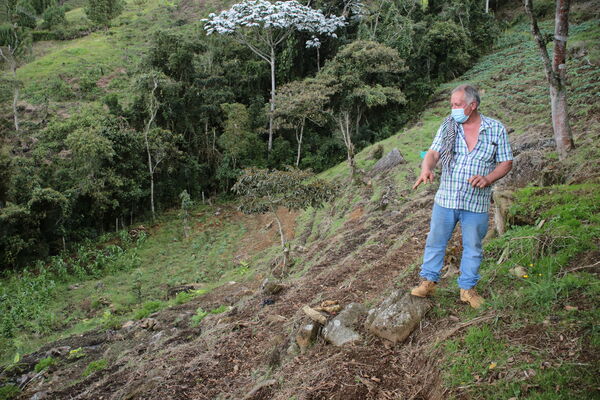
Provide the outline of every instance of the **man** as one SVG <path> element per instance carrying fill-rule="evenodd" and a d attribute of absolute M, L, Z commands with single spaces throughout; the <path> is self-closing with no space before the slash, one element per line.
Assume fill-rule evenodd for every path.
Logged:
<path fill-rule="evenodd" d="M 463 249 L 458 280 L 461 301 L 468 303 L 474 308 L 478 308 L 484 303 L 484 299 L 476 293 L 475 286 L 480 278 L 478 273 L 482 257 L 482 240 L 487 231 L 492 183 L 506 175 L 512 167 L 512 154 L 506 130 L 500 122 L 479 113 L 480 96 L 476 88 L 470 85 L 460 85 L 453 90 L 451 96 L 452 113 L 441 125 L 431 146 L 423 160 L 421 173 L 413 187 L 414 190 L 422 183 L 433 183 L 434 177 L 433 170 L 441 159 L 442 169 L 440 186 L 435 196 L 429 231 L 425 247 L 423 263 L 419 274 L 424 280 L 410 292 L 413 296 L 426 297 L 433 293 L 440 276 L 447 244 L 457 223 L 461 224 Z"/>

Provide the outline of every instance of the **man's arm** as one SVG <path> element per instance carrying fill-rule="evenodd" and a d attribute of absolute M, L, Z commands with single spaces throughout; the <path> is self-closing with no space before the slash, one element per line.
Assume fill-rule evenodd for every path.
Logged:
<path fill-rule="evenodd" d="M 429 149 L 426 154 L 422 163 L 421 168 L 421 173 L 419 177 L 413 186 L 413 190 L 417 188 L 421 183 L 433 183 L 434 176 L 433 171 L 439 160 L 440 156 L 440 152 L 430 149 Z"/>
<path fill-rule="evenodd" d="M 485 176 L 479 175 L 475 175 L 467 180 L 474 187 L 483 188 L 488 186 L 492 184 L 499 179 L 505 176 L 512 168 L 513 160 L 507 160 L 497 164 L 495 169 L 489 174 Z"/>

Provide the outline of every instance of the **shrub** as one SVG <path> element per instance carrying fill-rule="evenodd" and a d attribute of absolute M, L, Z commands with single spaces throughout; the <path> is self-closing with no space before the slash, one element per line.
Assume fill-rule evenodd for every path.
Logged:
<path fill-rule="evenodd" d="M 98 371 L 100 371 L 106 368 L 107 366 L 107 361 L 103 359 L 102 359 L 90 362 L 86 368 L 82 373 L 82 377 L 87 377 L 92 374 Z"/>
<path fill-rule="evenodd" d="M 39 372 L 51 366 L 56 364 L 56 360 L 55 359 L 51 357 L 47 357 L 47 358 L 42 359 L 36 364 L 34 368 L 35 372 Z"/>
<path fill-rule="evenodd" d="M 161 301 L 149 301 L 145 303 L 144 303 L 142 307 L 135 312 L 134 317 L 136 319 L 140 319 L 144 318 L 153 313 L 163 308 L 165 304 Z"/>

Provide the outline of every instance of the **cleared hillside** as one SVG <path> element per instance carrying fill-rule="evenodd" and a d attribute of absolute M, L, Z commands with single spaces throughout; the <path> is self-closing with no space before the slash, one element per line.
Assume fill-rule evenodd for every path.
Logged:
<path fill-rule="evenodd" d="M 349 169 L 345 162 L 319 175 L 324 178 L 348 183 L 342 196 L 326 208 L 303 212 L 296 218 L 292 244 L 294 265 L 283 276 L 284 289 L 274 294 L 261 290 L 261 283 L 276 263 L 278 246 L 257 249 L 247 260 L 247 271 L 209 293 L 182 298 L 181 303 L 127 324 L 98 329 L 49 344 L 2 372 L 2 378 L 14 383 L 35 366 L 51 352 L 56 362 L 25 387 L 21 399 L 43 392 L 46 398 L 245 399 L 376 399 L 498 398 L 571 399 L 597 398 L 600 345 L 598 308 L 600 239 L 600 101 L 600 69 L 597 58 L 600 20 L 587 20 L 571 25 L 573 48 L 578 47 L 569 59 L 570 109 L 577 148 L 565 165 L 559 165 L 552 141 L 548 94 L 536 48 L 523 22 L 506 31 L 496 48 L 460 79 L 442 86 L 416 123 L 389 138 L 358 153 L 357 164 L 367 175 L 377 160 L 371 156 L 377 146 L 383 146 L 383 155 L 396 146 L 408 162 L 383 173 L 365 177 L 363 183 L 349 183 Z M 420 152 L 427 149 L 443 117 L 449 112 L 448 95 L 452 87 L 467 80 L 483 88 L 482 112 L 506 123 L 516 158 L 513 172 L 498 184 L 498 189 L 516 190 L 516 200 L 509 212 L 510 228 L 503 236 L 488 240 L 479 291 L 489 302 L 482 310 L 473 310 L 459 302 L 455 276 L 460 248 L 460 232 L 456 232 L 449 248 L 446 275 L 421 326 L 402 344 L 394 345 L 361 330 L 362 341 L 340 349 L 319 338 L 303 353 L 294 344 L 297 331 L 310 320 L 301 310 L 304 305 L 317 306 L 324 300 L 337 300 L 342 306 L 356 301 L 371 309 L 395 289 L 407 290 L 416 283 L 436 185 L 427 185 L 414 192 L 410 189 L 419 172 Z M 164 267 L 185 262 L 169 255 L 191 255 L 178 246 L 156 240 L 146 253 L 166 257 Z M 81 346 L 84 357 L 67 355 Z M 207 206 L 207 216 L 217 211 Z"/>

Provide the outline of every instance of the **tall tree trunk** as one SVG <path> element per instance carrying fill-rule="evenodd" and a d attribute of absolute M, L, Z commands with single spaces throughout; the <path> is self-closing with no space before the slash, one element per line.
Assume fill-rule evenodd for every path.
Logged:
<path fill-rule="evenodd" d="M 269 153 L 272 149 L 273 131 L 273 118 L 275 106 L 275 51 L 273 45 L 271 48 L 270 68 L 271 66 L 271 96 L 270 103 L 269 126 L 269 136 L 268 149 Z"/>
<path fill-rule="evenodd" d="M 524 0 L 524 4 L 525 10 L 531 21 L 531 28 L 542 58 L 550 92 L 552 116 L 553 132 L 558 154 L 560 160 L 564 160 L 567 156 L 569 151 L 574 148 L 574 144 L 568 116 L 566 85 L 566 46 L 568 35 L 568 18 L 570 6 L 570 0 L 556 0 L 556 7 L 554 43 L 554 50 L 553 59 L 550 60 L 546 47 L 546 43 L 541 34 L 533 10 L 532 0 Z"/>
<path fill-rule="evenodd" d="M 16 73 L 16 66 L 13 62 L 12 67 L 12 73 L 13 73 L 15 88 L 14 86 L 13 107 L 13 113 L 15 129 L 18 133 L 20 129 L 17 110 L 17 106 L 19 95 L 19 88 Z"/>
<path fill-rule="evenodd" d="M 347 150 L 347 157 L 348 163 L 350 167 L 351 173 L 351 177 L 355 177 L 356 167 L 354 157 L 354 146 L 351 139 L 352 127 L 351 129 L 350 112 L 348 111 L 341 111 L 338 117 L 338 122 L 342 137 Z"/>
<path fill-rule="evenodd" d="M 277 223 L 280 236 L 280 238 L 282 250 L 284 260 L 283 261 L 283 265 L 284 269 L 287 266 L 288 262 L 288 250 L 286 247 L 286 241 L 285 236 L 280 218 L 277 214 L 277 210 L 274 208 L 272 208 L 272 211 L 275 217 Z"/>
<path fill-rule="evenodd" d="M 154 170 L 148 135 L 157 113 L 159 105 L 154 96 L 155 91 L 157 88 L 158 84 L 156 80 L 154 80 L 154 85 L 150 95 L 150 100 L 149 109 L 150 117 L 144 129 L 144 136 L 147 153 L 149 173 L 150 177 L 150 193 L 151 207 L 152 219 L 155 219 L 154 189 Z"/>
<path fill-rule="evenodd" d="M 301 152 L 301 148 L 303 137 L 303 132 L 305 124 L 306 119 L 302 119 L 302 121 L 299 130 L 299 134 L 298 136 L 298 131 L 296 131 L 296 137 L 298 145 L 297 150 L 297 158 L 295 164 L 297 168 L 299 165 Z"/>

